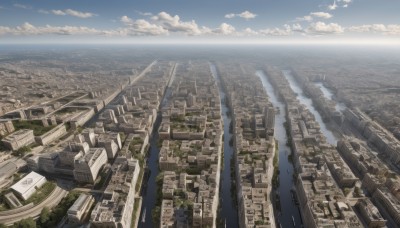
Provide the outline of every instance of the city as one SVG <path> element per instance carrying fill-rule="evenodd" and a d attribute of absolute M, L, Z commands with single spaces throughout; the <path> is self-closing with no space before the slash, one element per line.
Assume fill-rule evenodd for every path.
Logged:
<path fill-rule="evenodd" d="M 2 0 L 0 4 L 0 228 L 364 228 L 400 228 L 400 16 L 400 1 L 352 0 L 290 0 L 268 1 L 214 0 L 186 1 L 178 0 L 118 1 L 96 0 L 75 1 L 65 0 Z"/>
<path fill-rule="evenodd" d="M 0 223 L 6 225 L 33 223 L 42 227 L 75 227 L 80 226 L 103 227 L 378 227 L 396 227 L 400 225 L 399 178 L 400 145 L 395 135 L 340 94 L 329 73 L 306 73 L 313 69 L 285 68 L 246 56 L 229 60 L 216 54 L 213 59 L 207 59 L 208 53 L 199 54 L 198 58 L 191 60 L 182 57 L 184 51 L 174 54 L 173 60 L 168 60 L 169 52 L 164 50 L 156 60 L 151 53 L 130 65 L 125 60 L 113 65 L 103 65 L 99 59 L 93 58 L 85 63 L 101 66 L 95 73 L 79 62 L 55 65 L 58 54 L 47 60 L 41 60 L 41 66 L 32 71 L 23 60 L 9 60 L 0 66 L 3 80 L 8 84 L 2 87 L 1 148 L 1 186 Z M 58 75 L 68 74 L 71 82 L 58 83 Z M 93 54 L 93 49 L 80 52 L 86 59 Z M 113 52 L 115 57 L 129 55 L 121 51 Z M 28 53 L 31 65 L 38 64 Z M 74 53 L 60 51 L 64 57 Z"/>

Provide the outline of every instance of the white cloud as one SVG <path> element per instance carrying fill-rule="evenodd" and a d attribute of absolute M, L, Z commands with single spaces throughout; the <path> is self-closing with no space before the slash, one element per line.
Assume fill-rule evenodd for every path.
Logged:
<path fill-rule="evenodd" d="M 330 5 L 329 5 L 326 7 L 330 10 L 335 10 L 339 7 L 347 8 L 350 4 L 351 2 L 352 4 L 353 0 L 334 0 L 334 2 Z"/>
<path fill-rule="evenodd" d="M 41 35 L 53 34 L 62 35 L 80 35 L 89 34 L 91 35 L 102 34 L 102 31 L 95 29 L 82 26 L 52 26 L 48 25 L 40 27 L 37 27 L 27 22 L 25 22 L 25 23 L 19 26 L 13 28 L 7 27 L 0 27 L 0 35 Z"/>
<path fill-rule="evenodd" d="M 330 13 L 322 12 L 312 12 L 311 14 L 310 12 L 310 16 L 321 18 L 326 19 L 332 18 L 333 17 Z"/>
<path fill-rule="evenodd" d="M 186 22 L 180 20 L 180 18 L 178 15 L 172 16 L 169 14 L 165 12 L 161 12 L 155 16 L 152 17 L 153 20 L 161 24 L 163 28 L 171 32 L 182 32 L 189 35 L 199 35 L 203 32 L 202 31 L 199 27 L 194 20 Z"/>
<path fill-rule="evenodd" d="M 63 16 L 67 15 L 64 11 L 60 10 L 51 10 L 51 13 L 55 14 L 53 15 Z"/>
<path fill-rule="evenodd" d="M 236 15 L 237 14 L 229 13 L 231 14 L 226 14 L 225 17 L 226 18 L 230 19 L 235 17 Z"/>
<path fill-rule="evenodd" d="M 122 16 L 120 19 L 121 22 L 127 25 L 131 25 L 133 23 L 133 19 L 132 19 L 125 15 L 126 16 Z"/>
<path fill-rule="evenodd" d="M 303 17 L 298 17 L 294 20 L 299 22 L 302 21 L 312 21 L 313 19 L 313 17 L 309 15 L 307 15 Z"/>
<path fill-rule="evenodd" d="M 305 16 L 296 18 L 294 21 L 295 22 L 307 21 L 309 22 L 314 20 L 314 18 L 327 19 L 329 19 L 333 17 L 333 15 L 329 13 L 323 12 L 311 12 L 310 14 Z"/>
<path fill-rule="evenodd" d="M 238 14 L 230 13 L 225 15 L 225 18 L 232 19 L 230 18 L 238 17 L 243 18 L 247 20 L 253 19 L 258 15 L 251 12 L 246 10 L 246 11 L 243 12 Z"/>
<path fill-rule="evenodd" d="M 61 16 L 65 16 L 67 15 L 76 17 L 81 18 L 89 18 L 95 16 L 96 16 L 96 14 L 88 12 L 82 12 L 70 9 L 65 9 L 67 10 L 51 10 L 50 12 L 55 15 Z"/>
<path fill-rule="evenodd" d="M 307 34 L 316 35 L 338 34 L 343 33 L 345 29 L 336 23 L 332 23 L 326 24 L 323 22 L 315 22 L 317 23 L 312 23 L 305 31 Z"/>
<path fill-rule="evenodd" d="M 254 19 L 257 15 L 248 11 L 243 11 L 245 12 L 240 13 L 238 16 L 247 20 L 252 19 Z"/>
<path fill-rule="evenodd" d="M 400 35 L 400 25 L 396 24 L 382 25 L 384 24 L 369 24 L 371 25 L 352 26 L 347 29 L 347 30 L 351 32 L 370 33 L 376 33 L 386 35 Z"/>
<path fill-rule="evenodd" d="M 132 35 L 130 36 L 139 35 L 147 35 L 154 36 L 163 35 L 167 35 L 169 32 L 160 25 L 153 24 L 143 19 L 136 20 L 136 21 L 132 19 L 127 16 L 122 16 L 120 20 L 123 24 L 124 23 L 127 27 L 118 31 L 119 34 Z"/>
<path fill-rule="evenodd" d="M 301 32 L 303 31 L 303 29 L 301 25 L 299 24 L 293 24 L 292 27 L 292 31 Z"/>
<path fill-rule="evenodd" d="M 334 1 L 333 4 L 329 5 L 328 6 L 329 11 L 330 10 L 334 10 L 337 9 L 338 5 L 337 6 L 336 1 Z"/>
<path fill-rule="evenodd" d="M 231 25 L 226 23 L 222 23 L 219 27 L 211 31 L 215 34 L 230 35 L 236 32 L 236 29 Z"/>
<path fill-rule="evenodd" d="M 285 23 L 284 28 L 277 28 L 269 29 L 259 30 L 259 33 L 263 35 L 272 36 L 288 36 L 292 34 L 292 30 L 290 26 L 286 24 Z"/>
<path fill-rule="evenodd" d="M 247 28 L 243 30 L 243 34 L 246 35 L 253 36 L 254 35 L 258 35 L 259 33 L 258 32 L 251 29 L 251 28 Z"/>
<path fill-rule="evenodd" d="M 32 9 L 32 6 L 21 4 L 15 3 L 17 4 L 13 4 L 14 7 L 24 9 Z"/>

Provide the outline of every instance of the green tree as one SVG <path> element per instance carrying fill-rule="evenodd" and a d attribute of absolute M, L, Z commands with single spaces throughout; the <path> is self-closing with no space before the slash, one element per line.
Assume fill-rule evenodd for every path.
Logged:
<path fill-rule="evenodd" d="M 28 219 L 23 219 L 13 224 L 15 225 L 11 226 L 14 228 L 36 228 L 36 222 L 32 219 L 34 218 L 26 218 Z"/>
<path fill-rule="evenodd" d="M 42 210 L 40 215 L 39 220 L 41 224 L 45 224 L 50 218 L 50 211 L 48 207 L 44 207 Z"/>

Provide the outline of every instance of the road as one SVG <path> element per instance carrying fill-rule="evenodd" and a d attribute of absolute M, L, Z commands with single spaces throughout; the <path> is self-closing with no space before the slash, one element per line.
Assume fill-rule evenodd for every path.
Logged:
<path fill-rule="evenodd" d="M 7 225 L 11 225 L 16 222 L 30 217 L 35 218 L 40 215 L 41 212 L 44 207 L 52 208 L 56 206 L 67 194 L 67 191 L 64 190 L 57 186 L 55 189 L 45 200 L 38 204 L 33 207 L 27 209 L 23 211 L 19 211 L 18 208 L 16 209 L 0 212 L 0 223 L 3 224 Z"/>
<path fill-rule="evenodd" d="M 133 84 L 138 80 L 144 76 L 147 72 L 151 70 L 152 66 L 153 66 L 159 61 L 155 60 L 151 63 L 151 64 L 144 69 L 136 78 L 132 80 L 130 84 L 132 85 Z"/>

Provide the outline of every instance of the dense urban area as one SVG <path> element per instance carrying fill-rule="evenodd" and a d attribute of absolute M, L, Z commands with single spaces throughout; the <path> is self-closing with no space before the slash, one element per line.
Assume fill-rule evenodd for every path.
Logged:
<path fill-rule="evenodd" d="M 363 50 L 357 54 L 351 50 L 315 50 L 243 47 L 158 47 L 101 48 L 89 47 L 5 50 L 0 57 L 0 227 L 116 227 L 121 228 L 142 227 L 179 228 L 226 227 L 231 228 L 312 227 L 400 227 L 400 119 L 399 90 L 400 56 L 390 51 L 365 55 Z"/>

